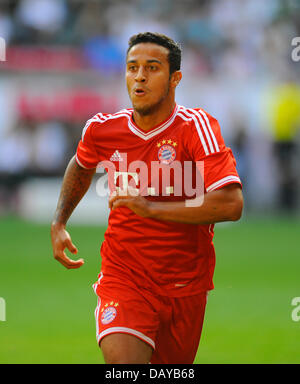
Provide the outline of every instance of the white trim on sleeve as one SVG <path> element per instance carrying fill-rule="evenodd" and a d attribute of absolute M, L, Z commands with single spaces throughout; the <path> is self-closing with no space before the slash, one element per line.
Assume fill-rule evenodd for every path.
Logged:
<path fill-rule="evenodd" d="M 83 168 L 86 169 L 91 169 L 86 167 L 79 161 L 77 154 L 76 155 L 76 160 L 79 165 Z"/>
<path fill-rule="evenodd" d="M 233 182 L 236 182 L 241 184 L 241 181 L 239 177 L 231 175 L 223 178 L 207 187 L 206 190 L 207 192 L 211 192 L 211 191 L 215 190 L 225 184 Z"/>

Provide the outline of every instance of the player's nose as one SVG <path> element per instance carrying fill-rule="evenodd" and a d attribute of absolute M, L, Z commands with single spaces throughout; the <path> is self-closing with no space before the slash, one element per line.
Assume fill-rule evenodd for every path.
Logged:
<path fill-rule="evenodd" d="M 145 82 L 146 80 L 146 74 L 144 68 L 141 66 L 140 66 L 136 74 L 135 79 L 138 82 Z"/>

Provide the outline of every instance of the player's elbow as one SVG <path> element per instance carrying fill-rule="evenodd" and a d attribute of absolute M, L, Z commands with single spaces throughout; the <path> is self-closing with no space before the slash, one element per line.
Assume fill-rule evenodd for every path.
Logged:
<path fill-rule="evenodd" d="M 243 198 L 241 191 L 237 194 L 231 204 L 230 221 L 239 221 L 242 215 L 244 203 Z"/>

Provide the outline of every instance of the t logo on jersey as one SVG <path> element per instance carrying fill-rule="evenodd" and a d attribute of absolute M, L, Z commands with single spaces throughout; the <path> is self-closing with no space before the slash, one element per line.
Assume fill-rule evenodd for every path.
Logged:
<path fill-rule="evenodd" d="M 129 184 L 129 177 L 131 177 L 136 185 L 140 184 L 139 183 L 139 177 L 138 173 L 134 172 L 123 172 L 115 171 L 114 174 L 114 184 L 116 188 L 116 190 L 122 194 L 122 190 L 126 195 L 126 191 L 130 185 Z M 117 181 L 120 176 L 121 180 L 121 188 L 119 187 L 117 187 Z M 136 195 L 138 195 L 139 191 L 137 188 L 134 188 L 135 192 L 136 190 Z"/>

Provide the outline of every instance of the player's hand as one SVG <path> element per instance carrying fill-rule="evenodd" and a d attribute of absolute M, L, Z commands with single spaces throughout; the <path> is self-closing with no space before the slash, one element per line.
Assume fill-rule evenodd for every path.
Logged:
<path fill-rule="evenodd" d="M 51 229 L 51 236 L 53 252 L 53 257 L 68 269 L 75 269 L 81 267 L 84 263 L 84 259 L 74 260 L 70 259 L 65 252 L 66 247 L 72 254 L 77 254 L 78 250 L 72 242 L 71 238 L 69 234 L 65 229 L 63 225 L 52 224 Z"/>
<path fill-rule="evenodd" d="M 126 207 L 132 210 L 133 212 L 142 217 L 150 217 L 150 202 L 142 196 L 138 194 L 137 190 L 132 188 L 128 188 L 125 192 L 124 190 L 117 192 L 116 190 L 109 199 L 109 208 L 113 210 L 119 207 Z"/>

